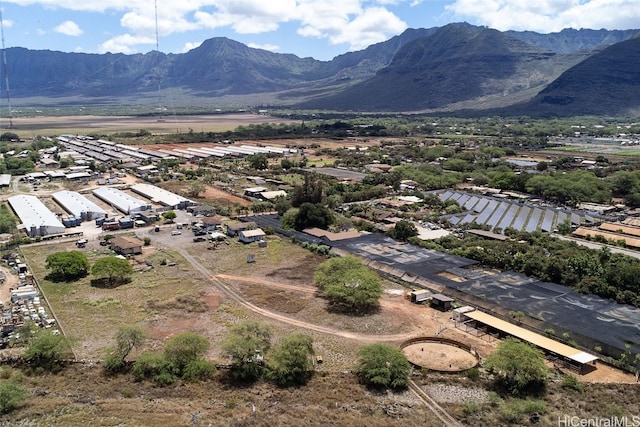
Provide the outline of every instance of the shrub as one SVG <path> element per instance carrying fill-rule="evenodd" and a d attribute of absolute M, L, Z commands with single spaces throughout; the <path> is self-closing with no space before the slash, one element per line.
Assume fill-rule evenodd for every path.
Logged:
<path fill-rule="evenodd" d="M 118 373 L 123 371 L 126 365 L 123 359 L 118 355 L 114 352 L 110 352 L 105 358 L 103 362 L 105 371 L 112 374 Z"/>
<path fill-rule="evenodd" d="M 471 368 L 465 371 L 465 375 L 471 380 L 475 382 L 476 380 L 477 382 L 480 378 L 480 372 L 478 368 Z"/>
<path fill-rule="evenodd" d="M 212 378 L 216 371 L 216 368 L 214 364 L 210 362 L 205 360 L 200 359 L 189 362 L 184 368 L 182 372 L 182 379 L 189 381 L 193 381 L 204 380 Z"/>
<path fill-rule="evenodd" d="M 474 401 L 468 401 L 470 402 L 465 402 L 462 409 L 464 414 L 468 416 L 470 415 L 474 415 L 479 414 L 482 410 L 482 408 L 480 404 Z"/>
<path fill-rule="evenodd" d="M 162 374 L 164 376 L 168 375 L 173 376 L 171 372 L 171 366 L 161 354 L 153 353 L 142 353 L 135 362 L 132 370 L 135 380 L 139 381 L 146 380 L 156 380 L 156 378 Z"/>
<path fill-rule="evenodd" d="M 8 413 L 15 409 L 19 403 L 23 401 L 27 397 L 27 392 L 25 388 L 19 384 L 13 381 L 2 381 L 0 384 L 0 413 Z"/>

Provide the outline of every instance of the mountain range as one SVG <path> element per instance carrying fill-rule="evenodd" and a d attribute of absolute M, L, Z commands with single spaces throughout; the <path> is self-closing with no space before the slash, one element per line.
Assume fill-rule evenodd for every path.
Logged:
<path fill-rule="evenodd" d="M 182 102 L 213 103 L 221 99 L 254 99 L 270 105 L 300 108 L 372 112 L 423 112 L 546 116 L 579 115 L 632 115 L 640 110 L 640 30 L 566 30 L 549 34 L 496 30 L 460 23 L 427 29 L 410 29 L 386 41 L 324 61 L 255 49 L 226 38 L 212 38 L 185 54 L 164 54 L 156 51 L 145 54 L 90 54 L 9 48 L 5 50 L 12 100 L 24 103 L 35 102 L 89 104 L 100 102 L 125 102 L 135 99 L 155 99 L 158 93 L 179 93 Z"/>

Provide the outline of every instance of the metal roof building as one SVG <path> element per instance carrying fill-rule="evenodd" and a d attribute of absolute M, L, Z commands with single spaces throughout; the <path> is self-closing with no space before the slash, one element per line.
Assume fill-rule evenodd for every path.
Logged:
<path fill-rule="evenodd" d="M 11 175 L 9 174 L 1 174 L 0 177 L 0 187 L 5 186 L 9 186 L 11 182 Z"/>
<path fill-rule="evenodd" d="M 60 191 L 52 194 L 52 198 L 70 214 L 85 221 L 105 217 L 107 213 L 106 211 L 79 193 L 65 190 L 66 191 Z"/>
<path fill-rule="evenodd" d="M 176 209 L 185 209 L 189 206 L 195 205 L 196 203 L 186 198 L 161 188 L 153 185 L 143 183 L 139 183 L 129 187 L 132 191 L 145 197 L 156 203 Z"/>
<path fill-rule="evenodd" d="M 114 188 L 108 187 L 100 187 L 102 188 L 97 188 L 92 191 L 94 195 L 115 208 L 126 214 L 143 211 L 151 209 L 151 206 L 146 202 Z"/>
<path fill-rule="evenodd" d="M 48 209 L 37 197 L 28 195 L 17 195 L 8 198 L 8 201 L 14 211 L 19 218 L 23 226 L 31 237 L 64 233 L 65 227 L 60 221 L 57 216 Z"/>

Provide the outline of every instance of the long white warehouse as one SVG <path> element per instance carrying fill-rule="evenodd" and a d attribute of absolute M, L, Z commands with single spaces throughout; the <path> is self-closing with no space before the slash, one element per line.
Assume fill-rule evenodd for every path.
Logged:
<path fill-rule="evenodd" d="M 111 206 L 116 208 L 126 214 L 130 214 L 151 209 L 151 205 L 144 201 L 114 188 L 108 187 L 102 187 L 92 190 L 93 194 Z"/>
<path fill-rule="evenodd" d="M 132 191 L 145 197 L 156 203 L 175 209 L 185 209 L 190 206 L 195 205 L 196 203 L 182 196 L 176 194 L 169 191 L 153 185 L 143 183 L 139 183 L 129 187 Z"/>
<path fill-rule="evenodd" d="M 66 191 L 60 191 L 52 194 L 52 198 L 71 215 L 86 221 L 105 217 L 108 213 L 99 206 L 79 193 L 65 190 Z"/>
<path fill-rule="evenodd" d="M 17 195 L 8 198 L 9 203 L 21 222 L 30 237 L 43 236 L 54 234 L 59 234 L 64 233 L 65 228 L 56 215 L 47 208 L 37 197 L 28 195 Z"/>

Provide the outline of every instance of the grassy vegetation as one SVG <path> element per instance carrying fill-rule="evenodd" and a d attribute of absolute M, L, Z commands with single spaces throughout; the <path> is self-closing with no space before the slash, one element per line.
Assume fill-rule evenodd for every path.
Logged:
<path fill-rule="evenodd" d="M 78 341 L 74 349 L 80 357 L 100 358 L 100 349 L 106 347 L 118 328 L 124 324 L 137 324 L 158 313 L 157 308 L 182 296 L 198 296 L 203 287 L 198 277 L 188 271 L 186 262 L 177 253 L 170 251 L 157 252 L 150 255 L 148 259 L 154 267 L 150 270 L 134 274 L 132 282 L 114 289 L 95 288 L 90 286 L 91 275 L 74 282 L 55 283 L 45 279 L 47 272 L 44 266 L 47 254 L 70 249 L 71 243 L 54 245 L 23 247 L 23 252 L 35 276 L 39 282 L 66 334 Z M 87 259 L 92 264 L 100 257 L 112 254 L 107 250 L 86 251 Z M 170 259 L 176 262 L 176 266 L 160 265 L 162 259 Z"/>

